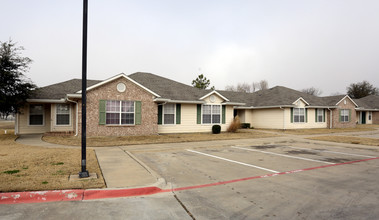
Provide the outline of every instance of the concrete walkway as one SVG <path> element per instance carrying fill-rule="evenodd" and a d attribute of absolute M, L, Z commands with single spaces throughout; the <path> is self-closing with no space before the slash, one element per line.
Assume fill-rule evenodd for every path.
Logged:
<path fill-rule="evenodd" d="M 118 147 L 102 147 L 90 148 L 87 149 L 94 149 L 106 184 L 107 188 L 124 188 L 146 186 L 157 186 L 163 188 L 165 187 L 165 181 L 157 174 L 143 163 L 136 158 L 133 154 Z M 22 144 L 32 146 L 36 146 L 52 148 L 81 148 L 77 146 L 67 146 L 48 143 L 42 140 L 42 134 L 30 134 L 28 135 L 21 135 L 16 141 Z"/>

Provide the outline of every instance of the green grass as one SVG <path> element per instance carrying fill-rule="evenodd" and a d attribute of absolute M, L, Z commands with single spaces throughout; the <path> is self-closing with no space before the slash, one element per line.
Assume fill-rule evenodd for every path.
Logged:
<path fill-rule="evenodd" d="M 9 174 L 13 174 L 21 172 L 18 170 L 7 170 L 9 171 L 5 171 L 2 173 Z"/>

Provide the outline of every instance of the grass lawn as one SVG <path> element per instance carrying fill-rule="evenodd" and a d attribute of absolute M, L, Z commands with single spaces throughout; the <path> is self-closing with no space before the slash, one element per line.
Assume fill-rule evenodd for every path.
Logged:
<path fill-rule="evenodd" d="M 98 179 L 85 180 L 79 181 L 68 181 L 69 174 L 76 174 L 80 171 L 81 149 L 63 149 L 47 148 L 21 145 L 15 142 L 16 136 L 13 134 L 14 130 L 10 130 L 8 134 L 0 133 L 0 192 L 23 191 L 46 190 L 96 188 L 104 188 L 105 185 L 94 151 L 89 149 L 87 151 L 87 166 L 90 173 L 97 173 Z"/>
<path fill-rule="evenodd" d="M 263 129 L 261 130 L 274 131 L 280 133 L 286 134 L 301 135 L 306 135 L 325 134 L 341 133 L 350 132 L 358 132 L 369 131 L 373 131 L 376 129 L 374 128 L 379 128 L 379 125 L 357 125 L 356 128 L 337 128 L 331 129 L 325 128 L 305 129 L 292 129 L 288 130 L 272 129 Z"/>
<path fill-rule="evenodd" d="M 93 146 L 91 147 L 102 146 L 120 146 L 142 144 L 172 143 L 183 142 L 205 141 L 214 140 L 222 140 L 256 138 L 261 138 L 278 136 L 279 135 L 265 133 L 250 129 L 240 129 L 238 132 L 234 133 L 223 132 L 219 134 L 204 133 L 176 134 L 155 135 L 143 136 L 116 136 L 112 137 L 108 136 L 94 137 L 87 137 L 87 146 Z M 44 136 L 43 140 L 47 142 L 58 144 L 76 146 L 81 146 L 81 140 L 80 136 Z"/>
<path fill-rule="evenodd" d="M 379 146 L 379 139 L 371 138 L 360 137 L 352 136 L 321 136 L 317 137 L 312 137 L 307 139 L 315 140 L 326 141 L 342 143 L 357 144 L 375 146 Z"/>

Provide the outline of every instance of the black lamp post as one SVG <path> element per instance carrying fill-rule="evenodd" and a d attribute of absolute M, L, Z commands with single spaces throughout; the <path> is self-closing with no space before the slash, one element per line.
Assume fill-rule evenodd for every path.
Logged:
<path fill-rule="evenodd" d="M 87 31 L 88 9 L 88 0 L 83 0 L 83 33 L 82 54 L 82 126 L 81 147 L 81 157 L 82 155 L 81 164 L 81 172 L 79 172 L 79 177 L 82 178 L 89 177 L 89 173 L 86 169 L 86 100 L 87 78 Z"/>

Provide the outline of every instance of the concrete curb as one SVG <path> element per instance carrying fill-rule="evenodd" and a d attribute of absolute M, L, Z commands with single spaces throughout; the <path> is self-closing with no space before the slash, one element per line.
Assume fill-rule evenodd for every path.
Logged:
<path fill-rule="evenodd" d="M 8 204 L 31 203 L 42 203 L 46 202 L 67 201 L 78 201 L 87 200 L 102 199 L 113 198 L 128 197 L 150 195 L 162 192 L 168 192 L 172 190 L 163 190 L 157 187 L 143 187 L 141 188 L 119 189 L 100 189 L 78 190 L 64 190 L 42 191 L 15 192 L 4 193 L 0 193 L 0 204 Z"/>
<path fill-rule="evenodd" d="M 166 180 L 153 170 L 143 162 L 140 160 L 130 152 L 125 150 L 123 151 L 127 154 L 134 160 L 138 163 L 145 169 L 155 178 L 158 180 L 153 184 L 147 186 L 155 186 L 161 188 L 166 188 L 168 183 L 167 184 Z"/>

